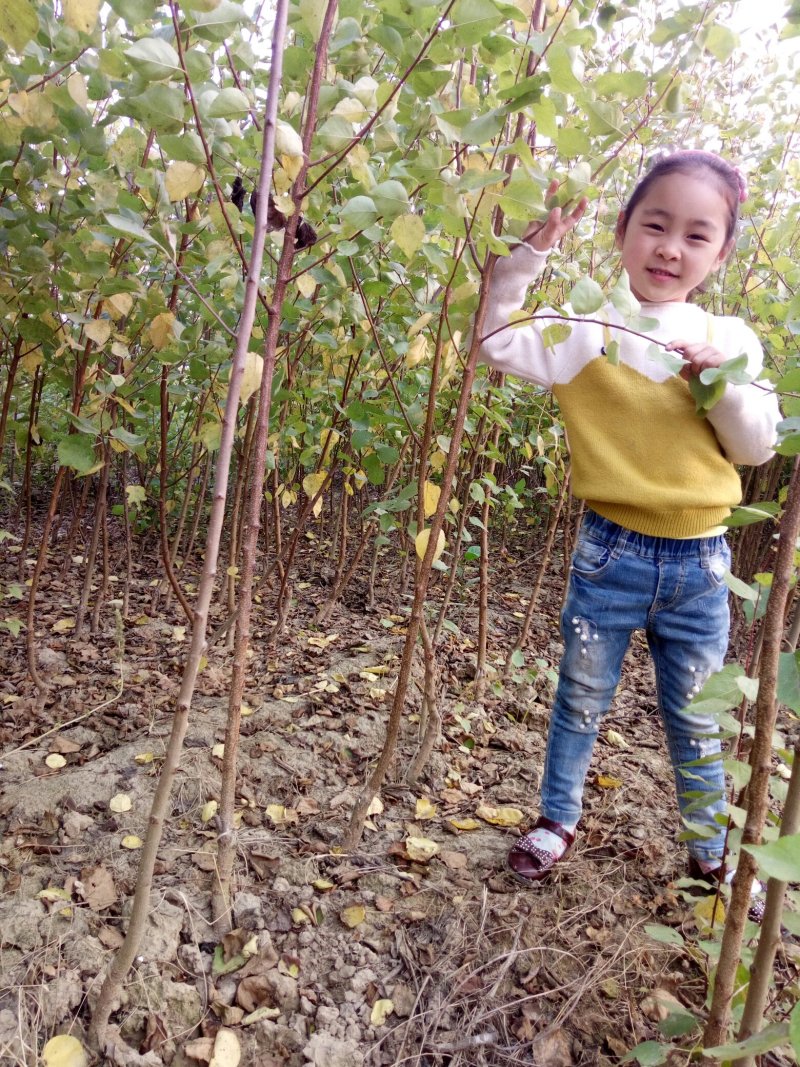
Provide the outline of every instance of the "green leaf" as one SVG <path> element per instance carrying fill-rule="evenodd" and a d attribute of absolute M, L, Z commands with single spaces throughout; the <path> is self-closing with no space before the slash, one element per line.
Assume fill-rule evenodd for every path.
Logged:
<path fill-rule="evenodd" d="M 115 230 L 122 233 L 127 236 L 161 247 L 160 243 L 146 231 L 141 224 L 125 216 L 115 214 L 107 213 L 105 217 L 109 225 Z"/>
<path fill-rule="evenodd" d="M 348 232 L 352 233 L 368 227 L 378 219 L 378 211 L 375 203 L 371 197 L 360 195 L 352 198 L 345 204 L 340 213 L 340 220 L 347 225 Z"/>
<path fill-rule="evenodd" d="M 605 302 L 605 297 L 602 289 L 595 281 L 587 276 L 583 276 L 570 292 L 569 301 L 576 314 L 581 315 L 591 314 L 599 309 Z"/>
<path fill-rule="evenodd" d="M 552 83 L 555 88 L 562 92 L 574 95 L 582 90 L 581 84 L 574 74 L 570 52 L 566 45 L 558 43 L 552 46 L 547 55 L 547 61 Z"/>
<path fill-rule="evenodd" d="M 724 575 L 724 582 L 733 593 L 745 600 L 754 602 L 759 598 L 759 593 L 758 589 L 748 585 L 728 571 Z"/>
<path fill-rule="evenodd" d="M 660 924 L 645 924 L 644 929 L 648 936 L 657 942 L 683 948 L 685 943 L 684 939 L 678 931 L 671 927 Z"/>
<path fill-rule="evenodd" d="M 234 87 L 228 87 L 219 92 L 208 109 L 209 116 L 215 118 L 227 118 L 240 116 L 249 112 L 250 106 L 247 96 L 240 90 Z"/>
<path fill-rule="evenodd" d="M 781 837 L 776 841 L 762 845 L 742 845 L 743 849 L 748 852 L 756 859 L 760 870 L 769 878 L 773 878 L 785 882 L 800 881 L 800 834 L 793 834 Z"/>
<path fill-rule="evenodd" d="M 772 1024 L 756 1034 L 743 1041 L 710 1048 L 702 1050 L 706 1056 L 721 1060 L 739 1059 L 746 1056 L 754 1056 L 768 1051 L 783 1043 L 789 1037 L 790 1024 L 786 1022 Z"/>
<path fill-rule="evenodd" d="M 598 94 L 603 96 L 620 95 L 628 99 L 633 99 L 643 96 L 647 88 L 648 82 L 647 76 L 639 71 L 628 71 L 626 72 L 607 72 L 600 75 L 593 83 L 593 88 Z"/>
<path fill-rule="evenodd" d="M 726 385 L 724 381 L 719 380 L 710 385 L 705 384 L 699 377 L 693 375 L 689 380 L 689 390 L 696 403 L 696 410 L 698 415 L 706 415 L 724 395 Z"/>
<path fill-rule="evenodd" d="M 777 698 L 778 702 L 785 705 L 797 714 L 800 714 L 800 652 L 780 652 L 779 661 L 777 687 Z"/>
<path fill-rule="evenodd" d="M 647 1041 L 636 1046 L 621 1059 L 620 1063 L 631 1063 L 635 1061 L 642 1067 L 658 1067 L 666 1062 L 668 1048 L 654 1041 Z"/>
<path fill-rule="evenodd" d="M 542 331 L 542 342 L 546 348 L 554 349 L 555 346 L 563 342 L 571 335 L 572 329 L 568 323 L 556 322 L 545 327 Z"/>
<path fill-rule="evenodd" d="M 730 528 L 742 527 L 776 517 L 780 510 L 780 506 L 777 502 L 771 501 L 769 502 L 759 502 L 755 504 L 736 508 L 728 518 L 724 521 L 724 525 Z"/>
<path fill-rule="evenodd" d="M 622 316 L 626 323 L 639 314 L 642 306 L 631 290 L 629 276 L 626 270 L 622 270 L 616 284 L 609 294 L 610 302 Z"/>
<path fill-rule="evenodd" d="M 27 0 L 0 0 L 0 39 L 7 42 L 15 52 L 21 52 L 29 41 L 36 35 L 39 25 L 39 20 L 35 7 Z"/>
<path fill-rule="evenodd" d="M 800 1001 L 793 1008 L 789 1018 L 789 1038 L 796 1056 L 800 1059 Z"/>
<path fill-rule="evenodd" d="M 161 38 L 151 37 L 138 40 L 124 52 L 133 67 L 148 80 L 164 80 L 175 76 L 181 70 L 179 54 L 168 42 Z"/>
<path fill-rule="evenodd" d="M 739 45 L 739 39 L 737 35 L 721 22 L 713 21 L 709 27 L 705 42 L 706 49 L 721 63 L 726 62 Z"/>
<path fill-rule="evenodd" d="M 135 434 L 121 427 L 118 427 L 111 430 L 110 436 L 124 445 L 127 450 L 132 452 L 144 445 L 147 441 L 146 437 Z"/>
<path fill-rule="evenodd" d="M 89 438 L 78 434 L 71 434 L 61 439 L 58 444 L 57 449 L 59 463 L 76 471 L 80 474 L 86 474 L 94 467 L 96 460 L 93 441 Z"/>
<path fill-rule="evenodd" d="M 495 5 L 491 0 L 458 0 L 451 14 L 452 35 L 458 45 L 469 45 L 478 43 L 502 22 L 502 16 Z"/>
<path fill-rule="evenodd" d="M 373 203 L 379 215 L 392 220 L 398 216 L 409 212 L 409 202 L 408 195 L 402 183 L 396 180 L 389 180 L 375 186 L 370 192 Z"/>

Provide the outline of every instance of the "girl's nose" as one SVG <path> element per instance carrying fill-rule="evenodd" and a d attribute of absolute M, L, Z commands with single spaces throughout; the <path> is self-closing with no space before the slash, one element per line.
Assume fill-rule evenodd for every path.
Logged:
<path fill-rule="evenodd" d="M 664 237 L 657 248 L 657 252 L 662 258 L 671 260 L 679 257 L 680 253 L 676 242 L 668 237 Z"/>

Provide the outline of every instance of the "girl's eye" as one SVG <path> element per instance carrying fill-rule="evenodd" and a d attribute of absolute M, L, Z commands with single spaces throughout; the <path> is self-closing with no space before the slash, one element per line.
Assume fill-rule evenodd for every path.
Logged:
<path fill-rule="evenodd" d="M 645 228 L 657 232 L 663 232 L 663 228 L 661 225 L 654 223 L 645 224 Z"/>
<path fill-rule="evenodd" d="M 707 242 L 708 238 L 702 234 L 690 234 L 690 240 L 696 241 Z"/>

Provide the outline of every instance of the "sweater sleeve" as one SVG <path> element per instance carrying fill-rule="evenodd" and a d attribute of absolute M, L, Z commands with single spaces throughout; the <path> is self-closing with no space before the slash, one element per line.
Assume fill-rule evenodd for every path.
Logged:
<path fill-rule="evenodd" d="M 777 425 L 781 418 L 778 402 L 771 383 L 763 380 L 745 385 L 728 384 L 722 397 L 710 411 L 707 417 L 727 458 L 735 464 L 758 466 L 771 458 L 774 452 Z M 759 340 L 750 328 L 738 318 L 717 319 L 714 324 L 724 325 L 721 338 L 714 337 L 714 343 L 733 358 L 743 353 L 748 357 L 748 372 L 756 379 L 763 369 L 763 353 Z"/>
<path fill-rule="evenodd" d="M 543 270 L 548 254 L 535 251 L 530 245 L 523 243 L 515 247 L 511 255 L 497 261 L 492 278 L 488 312 L 484 324 L 481 359 L 502 371 L 550 388 L 554 380 L 553 352 L 543 345 L 539 324 L 533 323 L 509 328 L 510 316 L 521 309 L 528 287 Z M 542 325 L 547 325 L 550 320 L 545 320 Z"/>

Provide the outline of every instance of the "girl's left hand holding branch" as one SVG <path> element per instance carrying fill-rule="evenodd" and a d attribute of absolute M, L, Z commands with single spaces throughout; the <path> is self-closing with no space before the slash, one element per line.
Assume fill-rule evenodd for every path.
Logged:
<path fill-rule="evenodd" d="M 718 367 L 729 358 L 723 353 L 707 342 L 696 342 L 692 343 L 678 338 L 666 346 L 666 351 L 677 351 L 687 363 L 681 370 L 679 375 L 687 381 L 694 376 L 698 376 L 705 369 Z"/>

